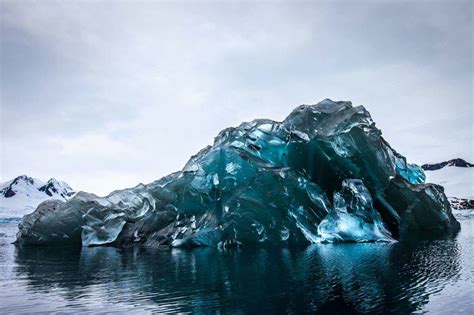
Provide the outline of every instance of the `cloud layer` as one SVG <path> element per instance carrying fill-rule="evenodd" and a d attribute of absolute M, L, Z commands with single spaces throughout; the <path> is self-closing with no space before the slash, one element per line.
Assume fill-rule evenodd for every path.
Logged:
<path fill-rule="evenodd" d="M 24 173 L 41 178 L 57 177 L 67 181 L 76 188 L 101 194 L 153 180 L 181 168 L 190 156 L 209 143 L 221 129 L 255 118 L 270 118 L 281 121 L 296 105 L 315 103 L 323 99 L 346 100 L 365 105 L 388 140 L 395 148 L 414 162 L 433 162 L 458 156 L 473 160 L 473 38 L 472 5 L 471 1 L 389 2 L 359 2 L 347 1 L 304 3 L 182 2 L 176 3 L 126 2 L 113 5 L 108 2 L 48 2 L 2 1 L 0 5 L 1 41 L 1 181 Z"/>

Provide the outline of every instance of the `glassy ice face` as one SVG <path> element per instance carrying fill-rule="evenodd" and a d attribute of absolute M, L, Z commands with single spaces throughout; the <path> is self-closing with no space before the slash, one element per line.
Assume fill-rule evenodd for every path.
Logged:
<path fill-rule="evenodd" d="M 80 244 L 84 246 L 108 244 L 122 245 L 139 244 L 146 246 L 214 246 L 225 247 L 243 244 L 296 244 L 343 241 L 390 241 L 418 233 L 425 233 L 432 236 L 452 236 L 459 228 L 459 224 L 454 218 L 445 195 L 439 186 L 424 183 L 425 175 L 419 166 L 410 164 L 384 140 L 365 108 L 361 106 L 353 107 L 350 102 L 336 102 L 325 100 L 315 105 L 303 105 L 298 107 L 282 122 L 260 119 L 243 123 L 238 127 L 224 129 L 215 139 L 214 144 L 203 149 L 190 159 L 183 169 L 152 183 L 114 192 L 103 198 L 81 192 L 66 203 L 44 203 L 32 214 L 24 218 L 18 234 L 18 243 L 26 245 L 55 244 Z"/>

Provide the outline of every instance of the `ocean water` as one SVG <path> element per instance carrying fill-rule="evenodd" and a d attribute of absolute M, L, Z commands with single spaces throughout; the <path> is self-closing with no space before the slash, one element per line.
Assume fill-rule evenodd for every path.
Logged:
<path fill-rule="evenodd" d="M 141 313 L 207 313 L 211 312 L 232 313 L 342 313 L 413 313 L 474 314 L 474 217 L 458 216 L 463 228 L 455 240 L 442 240 L 362 244 L 315 245 L 299 248 L 242 248 L 227 250 L 201 248 L 192 250 L 96 247 L 77 250 L 46 248 L 33 248 L 19 249 L 12 245 L 17 228 L 15 222 L 0 223 L 0 314 L 41 312 L 76 313 L 136 312 Z"/>

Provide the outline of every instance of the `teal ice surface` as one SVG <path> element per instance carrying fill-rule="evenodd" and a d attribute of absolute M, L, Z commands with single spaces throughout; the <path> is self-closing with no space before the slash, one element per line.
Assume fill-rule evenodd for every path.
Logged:
<path fill-rule="evenodd" d="M 272 244 L 297 244 L 344 241 L 391 241 L 419 233 L 442 237 L 455 235 L 460 225 L 453 216 L 447 199 L 439 186 L 424 183 L 425 175 L 420 167 L 409 163 L 384 140 L 364 106 L 354 106 L 349 102 L 335 102 L 327 99 L 315 105 L 300 105 L 283 122 L 261 119 L 243 123 L 238 127 L 224 129 L 215 139 L 214 144 L 203 149 L 190 159 L 183 169 L 149 184 L 114 192 L 105 197 L 98 197 L 92 194 L 79 193 L 68 202 L 53 201 L 42 203 L 34 213 L 23 217 L 17 243 L 25 245 L 65 245 L 86 246 L 110 244 L 121 246 L 136 244 L 153 247 L 160 246 L 212 246 L 223 247 L 247 244 L 259 245 Z"/>

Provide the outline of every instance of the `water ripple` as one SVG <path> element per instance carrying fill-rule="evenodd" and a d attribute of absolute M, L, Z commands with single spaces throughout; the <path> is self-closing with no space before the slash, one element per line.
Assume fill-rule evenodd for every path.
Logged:
<path fill-rule="evenodd" d="M 10 245 L 0 247 L 0 301 L 0 313 L 62 312 L 83 313 L 129 312 L 152 313 L 204 313 L 215 311 L 246 313 L 264 312 L 379 313 L 410 313 L 422 311 L 473 311 L 472 268 L 473 221 L 463 220 L 463 229 L 457 240 L 418 241 L 383 244 L 337 244 L 315 245 L 305 248 L 275 248 L 222 250 L 206 248 L 192 250 L 120 249 L 109 247 L 85 248 L 81 250 L 36 248 L 19 250 Z M 11 235 L 11 231 L 3 229 L 2 234 Z"/>

